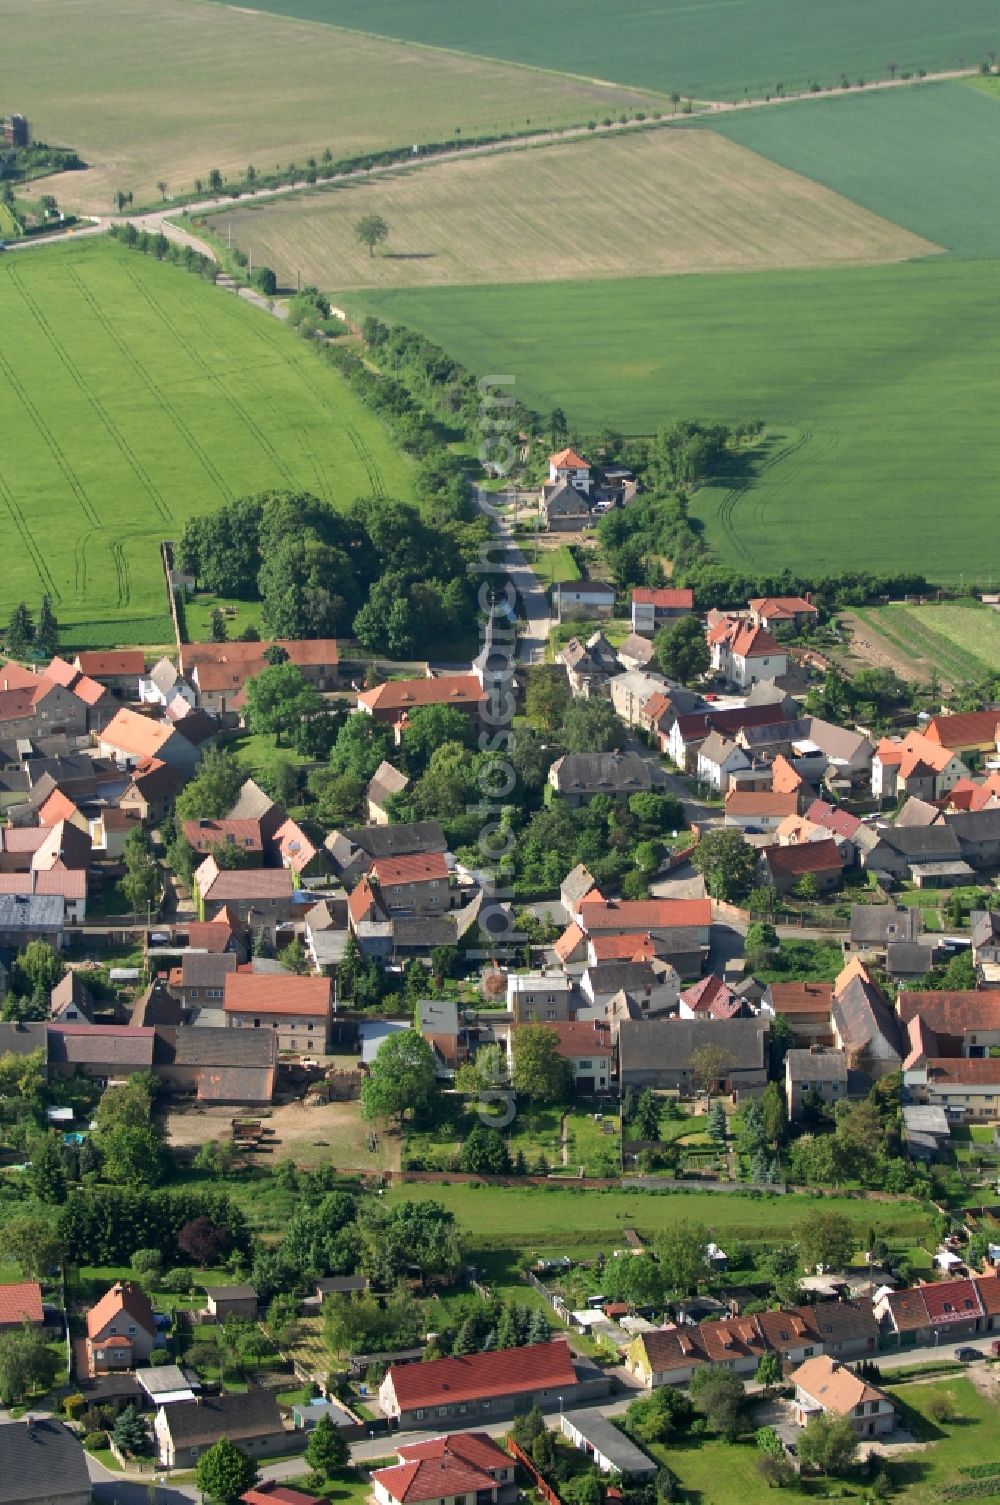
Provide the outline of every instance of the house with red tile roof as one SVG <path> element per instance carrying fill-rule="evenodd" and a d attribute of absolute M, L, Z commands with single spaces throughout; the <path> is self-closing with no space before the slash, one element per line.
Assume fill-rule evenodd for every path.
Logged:
<path fill-rule="evenodd" d="M 169 722 L 123 707 L 113 717 L 99 734 L 99 747 L 102 756 L 113 758 L 121 768 L 135 769 L 149 760 L 155 759 L 175 769 L 183 775 L 192 775 L 198 763 L 199 752 Z"/>
<path fill-rule="evenodd" d="M 41 827 L 51 827 L 64 820 L 72 823 L 81 831 L 89 831 L 88 821 L 71 798 L 57 786 L 38 809 L 38 822 Z"/>
<path fill-rule="evenodd" d="M 20 1330 L 26 1323 L 33 1327 L 43 1326 L 44 1320 L 40 1284 L 36 1281 L 0 1284 L 0 1332 Z"/>
<path fill-rule="evenodd" d="M 379 1389 L 380 1412 L 405 1429 L 464 1418 L 466 1424 L 480 1419 L 503 1420 L 525 1409 L 554 1410 L 561 1402 L 568 1408 L 588 1394 L 608 1394 L 610 1380 L 578 1381 L 570 1350 L 564 1339 L 406 1365 L 391 1365 Z"/>
<path fill-rule="evenodd" d="M 259 823 L 251 820 L 216 819 L 204 818 L 199 820 L 185 820 L 180 824 L 184 838 L 195 853 L 202 857 L 212 854 L 215 849 L 229 847 L 240 854 L 240 866 L 259 867 L 263 861 L 263 843 Z"/>
<path fill-rule="evenodd" d="M 281 824 L 275 832 L 269 844 L 271 851 L 292 874 L 294 882 L 298 887 L 301 879 L 316 876 L 328 870 L 324 851 L 316 847 L 295 821 L 288 817 Z"/>
<path fill-rule="evenodd" d="M 613 961 L 637 962 L 657 959 L 660 953 L 653 935 L 648 932 L 641 935 L 631 932 L 620 934 L 600 932 L 586 938 L 586 961 L 592 966 Z"/>
<path fill-rule="evenodd" d="M 400 1445 L 396 1450 L 398 1464 L 372 1472 L 372 1489 L 377 1505 L 467 1505 L 473 1497 L 476 1505 L 511 1505 L 519 1494 L 515 1480 L 515 1461 L 485 1432 L 460 1432 L 432 1438 L 422 1443 Z"/>
<path fill-rule="evenodd" d="M 1000 724 L 1000 712 L 996 708 L 973 712 L 934 716 L 925 726 L 924 734 L 927 739 L 962 757 L 972 754 L 991 754 L 997 751 Z"/>
<path fill-rule="evenodd" d="M 830 1044 L 833 1038 L 832 1011 L 833 984 L 818 981 L 769 982 L 762 998 L 762 1011 L 773 1016 L 779 1014 L 786 1018 L 792 1029 L 796 1045 L 806 1047 L 816 1044 Z"/>
<path fill-rule="evenodd" d="M 912 732 L 902 739 L 882 738 L 877 745 L 872 760 L 871 785 L 873 796 L 884 801 L 894 800 L 905 794 L 932 801 L 942 798 L 959 782 L 970 779 L 970 771 L 957 753 L 918 732 Z"/>
<path fill-rule="evenodd" d="M 588 496 L 592 485 L 590 463 L 571 448 L 566 448 L 549 456 L 549 485 L 568 485 Z"/>
<path fill-rule="evenodd" d="M 681 992 L 679 996 L 679 1017 L 683 1019 L 728 1019 L 737 1017 L 746 1012 L 745 1002 L 718 976 L 710 974 L 697 983 Z"/>
<path fill-rule="evenodd" d="M 748 690 L 761 681 L 772 682 L 788 673 L 788 655 L 766 629 L 743 618 L 724 618 L 709 629 L 707 639 L 711 654 L 713 669 L 730 683 L 742 690 Z"/>
<path fill-rule="evenodd" d="M 309 683 L 322 692 L 336 689 L 340 682 L 339 644 L 333 639 L 310 639 L 306 640 L 266 640 L 250 643 L 238 642 L 185 644 L 181 650 L 181 673 L 190 680 L 196 691 L 198 708 L 218 712 L 239 709 L 246 681 L 260 674 L 269 664 L 266 654 L 271 647 L 280 647 Z"/>
<path fill-rule="evenodd" d="M 652 637 L 661 627 L 692 613 L 694 609 L 694 592 L 689 588 L 656 588 L 636 587 L 631 594 L 631 624 L 634 633 Z"/>
<path fill-rule="evenodd" d="M 733 740 L 743 728 L 777 727 L 787 720 L 782 705 L 769 704 L 718 709 L 709 708 L 680 715 L 671 724 L 665 742 L 660 741 L 660 750 L 666 752 L 678 767 L 688 772 L 695 772 L 698 750 L 712 732 L 718 732 Z"/>
<path fill-rule="evenodd" d="M 444 853 L 429 852 L 393 857 L 378 857 L 372 863 L 367 876 L 371 888 L 391 917 L 399 915 L 433 915 L 447 913 L 459 900 L 459 892 L 451 889 L 449 868 Z"/>
<path fill-rule="evenodd" d="M 725 796 L 724 806 L 725 812 L 724 821 L 726 826 L 735 827 L 743 831 L 774 832 L 787 817 L 796 815 L 798 807 L 798 796 L 794 793 L 781 793 L 770 790 L 757 791 L 730 789 Z"/>
<path fill-rule="evenodd" d="M 134 650 L 88 651 L 77 654 L 72 665 L 81 674 L 100 684 L 121 698 L 139 699 L 139 682 L 146 672 L 145 655 L 141 649 Z"/>
<path fill-rule="evenodd" d="M 291 872 L 284 868 L 220 869 L 214 858 L 210 855 L 200 864 L 194 875 L 194 895 L 200 920 L 213 920 L 222 908 L 230 910 L 236 919 L 256 933 L 264 928 L 273 936 L 275 927 L 288 921 L 293 908 L 294 888 Z"/>
<path fill-rule="evenodd" d="M 897 997 L 897 1010 L 903 1024 L 919 1016 L 934 1035 L 941 1046 L 940 1054 L 977 1058 L 985 1056 L 995 1047 L 1000 1047 L 1000 993 L 990 990 L 962 990 L 932 991 L 902 990 Z"/>
<path fill-rule="evenodd" d="M 833 838 L 826 840 L 804 842 L 792 845 L 765 847 L 761 855 L 761 867 L 762 881 L 773 886 L 779 894 L 789 893 L 808 873 L 813 876 L 821 893 L 840 887 L 845 861 Z"/>
<path fill-rule="evenodd" d="M 935 1282 L 883 1294 L 875 1305 L 875 1314 L 887 1339 L 895 1339 L 897 1346 L 921 1346 L 942 1341 L 951 1342 L 980 1333 L 1000 1330 L 1000 1278 L 994 1275 Z"/>
<path fill-rule="evenodd" d="M 972 812 L 1000 806 L 1000 772 L 994 770 L 984 779 L 960 779 L 947 794 L 945 808 L 950 812 Z"/>
<path fill-rule="evenodd" d="M 237 1029 L 269 1029 L 276 1032 L 279 1050 L 310 1053 L 327 1053 L 332 1012 L 331 980 L 327 977 L 266 973 L 231 972 L 224 979 L 223 1008 L 227 1027 Z"/>
<path fill-rule="evenodd" d="M 608 1091 L 613 1085 L 615 1049 L 610 1030 L 603 1021 L 568 1021 L 545 1022 L 545 1026 L 557 1036 L 557 1052 L 568 1064 L 574 1091 L 584 1094 Z M 513 1066 L 515 1040 L 518 1025 L 508 1032 L 508 1062 Z"/>
<path fill-rule="evenodd" d="M 1000 1060 L 990 1057 L 980 1058 L 929 1056 L 923 1053 L 930 1043 L 921 1037 L 921 1044 L 915 1045 L 911 1036 L 911 1050 L 904 1065 L 903 1080 L 910 1102 L 944 1109 L 950 1123 L 992 1122 L 1000 1118 Z M 918 1021 L 911 1021 L 911 1027 Z"/>
<path fill-rule="evenodd" d="M 806 598 L 797 596 L 753 598 L 748 602 L 751 620 L 768 631 L 784 628 L 797 629 L 818 619 L 818 609 Z"/>
<path fill-rule="evenodd" d="M 415 679 L 390 680 L 372 689 L 358 693 L 357 704 L 359 710 L 372 716 L 375 720 L 397 725 L 413 710 L 427 705 L 444 705 L 454 707 L 478 719 L 485 707 L 488 697 L 478 676 L 471 674 L 451 674 Z"/>
<path fill-rule="evenodd" d="M 157 1341 L 155 1317 L 149 1299 L 139 1286 L 127 1281 L 117 1281 L 86 1314 L 86 1352 L 90 1377 L 124 1371 L 147 1365 Z"/>
<path fill-rule="evenodd" d="M 884 1392 L 835 1359 L 825 1355 L 815 1355 L 790 1374 L 790 1383 L 794 1385 L 793 1416 L 799 1426 L 806 1428 L 818 1414 L 849 1419 L 858 1438 L 884 1437 L 894 1431 L 897 1413 L 892 1403 Z"/>

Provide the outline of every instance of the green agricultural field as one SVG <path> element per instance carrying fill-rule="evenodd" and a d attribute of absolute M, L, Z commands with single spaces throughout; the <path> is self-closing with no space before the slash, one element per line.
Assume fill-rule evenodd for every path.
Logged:
<path fill-rule="evenodd" d="M 895 60 L 901 70 L 944 70 L 977 64 L 997 42 L 996 11 L 990 0 L 967 0 L 959 12 L 943 0 L 839 0 L 837 4 L 804 6 L 797 0 L 648 0 L 610 5 L 607 0 L 510 0 L 502 5 L 469 4 L 467 0 L 231 0 L 245 8 L 307 18 L 388 36 L 570 73 L 702 97 L 742 97 L 745 88 L 757 96 L 782 82 L 786 89 L 839 83 L 841 76 L 889 77 L 888 63 Z"/>
<path fill-rule="evenodd" d="M 898 266 L 433 290 L 351 295 L 351 306 L 421 330 L 475 370 L 510 373 L 518 396 L 544 413 L 558 405 L 583 428 L 651 433 L 663 420 L 690 417 L 736 420 L 753 414 L 766 420 L 769 433 L 754 476 L 705 487 L 692 505 L 720 561 L 736 565 L 830 571 L 858 567 L 928 571 L 945 583 L 983 568 L 983 531 L 992 525 L 1000 441 L 995 419 L 1000 392 L 1000 332 L 986 314 L 1000 296 L 1000 264 L 931 258 Z"/>
<path fill-rule="evenodd" d="M 215 167 L 237 182 L 250 161 L 263 172 L 331 150 L 336 158 L 487 133 L 583 123 L 606 111 L 670 109 L 669 102 L 629 89 L 612 89 L 551 74 L 545 79 L 502 64 L 398 44 L 297 21 L 231 9 L 197 0 L 50 0 L 5 0 L 0 58 L 0 98 L 27 111 L 38 137 L 76 148 L 88 169 L 50 179 L 45 188 L 70 205 L 108 212 L 116 190 L 133 190 L 138 201 L 159 199 L 158 180 L 166 181 L 168 192 L 187 191 Z"/>
<path fill-rule="evenodd" d="M 566 1189 L 485 1187 L 471 1184 L 395 1184 L 385 1195 L 392 1200 L 437 1200 L 452 1210 L 473 1250 L 535 1249 L 584 1257 L 589 1253 L 625 1245 L 624 1229 L 634 1227 L 644 1239 L 653 1240 L 666 1228 L 683 1219 L 703 1222 L 717 1236 L 737 1237 L 752 1242 L 785 1239 L 817 1200 L 804 1194 L 757 1199 L 735 1194 L 693 1192 L 681 1195 L 640 1192 L 601 1192 Z M 895 1239 L 929 1237 L 929 1219 L 917 1204 L 901 1199 L 889 1205 L 824 1195 L 823 1208 L 840 1212 L 857 1224 L 860 1238 L 873 1225 Z"/>
<path fill-rule="evenodd" d="M 1000 154 L 1000 100 L 961 82 L 850 93 L 829 99 L 807 100 L 777 109 L 754 109 L 711 120 L 712 130 L 835 191 L 936 244 L 962 256 L 987 258 L 1000 255 L 1000 200 L 985 189 Z"/>
<path fill-rule="evenodd" d="M 410 466 L 396 453 L 385 429 L 306 345 L 265 315 L 189 274 L 100 240 L 9 254 L 0 259 L 0 515 L 4 520 L 4 564 L 0 579 L 0 620 L 20 598 L 34 605 L 48 591 L 73 643 L 101 644 L 164 640 L 166 597 L 158 544 L 177 536 L 186 518 L 232 497 L 273 487 L 306 488 L 334 503 L 348 503 L 359 495 L 410 496 Z"/>
<path fill-rule="evenodd" d="M 928 679 L 934 672 L 947 682 L 976 679 L 995 669 L 1000 660 L 1000 615 L 976 600 L 920 605 L 896 603 L 880 608 L 866 608 L 855 613 L 861 621 L 883 637 L 912 663 L 917 671 Z"/>

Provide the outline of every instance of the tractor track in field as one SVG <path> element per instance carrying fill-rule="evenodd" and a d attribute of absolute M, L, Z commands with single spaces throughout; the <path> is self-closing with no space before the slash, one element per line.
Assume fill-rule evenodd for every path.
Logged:
<path fill-rule="evenodd" d="M 254 437 L 265 453 L 293 490 L 296 481 L 256 422 L 233 394 L 228 391 L 219 376 L 184 335 L 156 298 L 134 273 L 130 267 L 125 265 L 126 273 L 141 298 L 170 333 L 191 361 L 203 372 L 220 396 Z"/>
<path fill-rule="evenodd" d="M 231 500 L 232 492 L 221 473 L 187 424 L 176 411 L 170 400 L 128 348 L 74 267 L 69 269 L 70 280 L 111 341 L 142 384 L 166 413 L 178 432 L 201 463 L 204 470 L 226 501 Z"/>
<path fill-rule="evenodd" d="M 164 522 L 173 522 L 173 513 L 152 478 L 104 406 L 101 400 L 87 383 L 74 361 L 70 358 L 52 329 L 44 313 L 23 283 L 19 265 L 11 266 L 11 281 L 50 346 L 69 376 L 94 411 L 112 442 L 122 454 Z"/>
<path fill-rule="evenodd" d="M 766 461 L 753 477 L 727 492 L 720 503 L 718 515 L 721 524 L 735 551 L 741 558 L 750 559 L 750 551 L 735 527 L 735 517 L 738 506 L 768 472 L 792 456 L 812 439 L 812 432 L 806 429 L 796 439 Z"/>
<path fill-rule="evenodd" d="M 72 492 L 79 502 L 89 522 L 96 527 L 100 527 L 101 523 L 87 492 L 48 425 L 17 376 L 6 357 L 0 349 L 0 368 L 18 399 L 28 414 Z"/>
<path fill-rule="evenodd" d="M 28 526 L 15 495 L 4 477 L 0 473 L 0 493 L 6 505 L 12 521 L 20 537 L 28 555 L 35 567 L 42 585 L 55 604 L 62 600 L 61 595 L 49 570 L 43 555 Z"/>

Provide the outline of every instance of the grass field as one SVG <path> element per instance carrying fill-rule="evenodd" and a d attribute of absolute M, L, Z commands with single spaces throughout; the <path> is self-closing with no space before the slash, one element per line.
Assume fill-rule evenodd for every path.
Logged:
<path fill-rule="evenodd" d="M 948 682 L 979 678 L 1000 664 L 1000 615 L 976 600 L 922 606 L 897 603 L 885 607 L 860 609 L 855 614 L 901 652 L 928 679 L 933 671 Z"/>
<path fill-rule="evenodd" d="M 527 281 L 895 261 L 933 253 L 937 248 L 821 187 L 707 131 L 657 130 L 646 133 L 590 138 L 558 146 L 423 167 L 261 205 L 238 205 L 215 216 L 214 227 L 232 226 L 234 240 L 258 262 L 272 266 L 286 285 L 301 271 L 302 279 L 330 289 Z M 386 251 L 373 258 L 357 241 L 353 227 L 362 212 L 379 212 L 392 229 Z M 598 234 L 580 203 L 613 203 L 616 199 L 628 202 L 628 226 Z M 1000 118 L 990 102 L 965 90 L 971 100 Z"/>
<path fill-rule="evenodd" d="M 670 1195 L 639 1192 L 586 1192 L 569 1189 L 489 1188 L 466 1184 L 414 1184 L 395 1184 L 385 1195 L 393 1200 L 438 1200 L 453 1211 L 472 1250 L 537 1249 L 583 1257 L 585 1252 L 624 1246 L 624 1228 L 633 1227 L 648 1241 L 679 1220 L 701 1221 L 715 1234 L 755 1241 L 787 1238 L 806 1212 L 816 1205 L 816 1198 L 794 1195 L 757 1199 L 734 1194 L 697 1193 Z M 874 1225 L 894 1238 L 919 1237 L 929 1229 L 929 1219 L 916 1204 L 902 1199 L 888 1205 L 824 1195 L 824 1209 L 840 1211 L 862 1230 Z"/>
<path fill-rule="evenodd" d="M 581 579 L 581 572 L 568 545 L 564 544 L 557 549 L 542 551 L 532 567 L 537 577 L 546 585 L 574 582 Z"/>
<path fill-rule="evenodd" d="M 338 157 L 480 133 L 575 123 L 629 106 L 671 108 L 631 89 L 613 90 L 552 75 L 545 80 L 502 64 L 394 44 L 297 21 L 231 10 L 202 0 L 60 0 L 5 0 L 0 55 L 0 98 L 19 101 L 40 139 L 61 141 L 79 151 L 90 170 L 50 179 L 52 193 L 69 205 L 110 210 L 115 189 L 131 190 L 144 199 L 158 199 L 157 183 L 162 177 L 172 191 L 187 190 L 214 167 L 237 178 L 251 161 L 263 171 L 330 150 Z"/>
<path fill-rule="evenodd" d="M 757 415 L 770 426 L 766 451 L 750 489 L 741 477 L 701 489 L 692 505 L 721 561 L 738 565 L 830 571 L 858 566 L 860 539 L 867 568 L 927 570 L 944 583 L 984 568 L 983 529 L 991 525 L 1000 442 L 994 419 L 1000 390 L 1000 333 L 984 314 L 1000 294 L 1000 264 L 931 258 L 899 266 L 441 290 L 354 294 L 350 306 L 417 327 L 475 370 L 510 373 L 519 397 L 545 413 L 558 404 L 580 426 L 650 433 L 662 422 L 687 416 L 731 420 Z M 941 507 L 951 499 L 945 527 Z"/>
<path fill-rule="evenodd" d="M 917 234 L 966 257 L 994 257 L 1000 254 L 1000 203 L 995 195 L 982 192 L 1000 152 L 1000 101 L 963 83 L 943 83 L 903 89 L 858 92 L 820 101 L 807 101 L 778 109 L 757 109 L 721 117 L 711 122 L 712 130 L 818 182 Z"/>
<path fill-rule="evenodd" d="M 134 643 L 137 623 L 149 624 L 161 643 L 166 601 L 158 542 L 177 536 L 187 516 L 211 509 L 227 498 L 272 487 L 300 487 L 345 504 L 362 494 L 409 495 L 410 467 L 394 450 L 386 432 L 335 374 L 276 322 L 182 271 L 95 241 L 0 258 L 0 516 L 5 519 L 4 567 L 0 575 L 0 619 L 22 598 L 34 605 L 46 590 L 73 641 Z"/>
<path fill-rule="evenodd" d="M 841 0 L 839 4 L 802 6 L 794 0 L 650 0 L 611 5 L 605 0 L 507 0 L 504 5 L 469 4 L 466 0 L 232 0 L 242 7 L 308 18 L 394 37 L 571 73 L 703 97 L 742 97 L 745 86 L 758 95 L 781 81 L 789 91 L 815 79 L 824 84 L 838 84 L 843 71 L 850 77 L 888 77 L 887 62 L 894 59 L 901 69 L 934 71 L 975 64 L 997 43 L 995 6 L 988 0 L 967 0 L 959 12 L 942 0 Z"/>

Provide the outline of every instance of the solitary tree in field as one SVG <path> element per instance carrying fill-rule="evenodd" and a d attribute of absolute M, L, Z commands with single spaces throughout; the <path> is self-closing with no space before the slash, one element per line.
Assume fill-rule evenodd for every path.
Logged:
<path fill-rule="evenodd" d="M 894 79 L 899 64 L 894 60 L 890 60 L 886 65 L 891 79 Z"/>
<path fill-rule="evenodd" d="M 374 256 L 376 246 L 386 241 L 389 234 L 389 227 L 383 218 L 377 214 L 369 214 L 364 216 L 356 223 L 355 230 L 356 236 L 360 242 L 368 247 L 370 256 Z"/>
<path fill-rule="evenodd" d="M 157 183 L 157 188 L 161 195 L 161 200 L 166 200 L 167 190 L 168 185 L 167 185 L 166 181 L 161 179 Z"/>
<path fill-rule="evenodd" d="M 214 192 L 220 191 L 223 186 L 223 178 L 221 172 L 218 168 L 212 168 L 209 173 L 209 189 Z"/>

